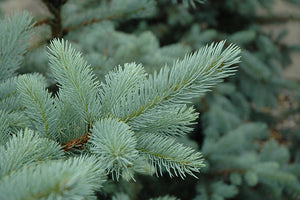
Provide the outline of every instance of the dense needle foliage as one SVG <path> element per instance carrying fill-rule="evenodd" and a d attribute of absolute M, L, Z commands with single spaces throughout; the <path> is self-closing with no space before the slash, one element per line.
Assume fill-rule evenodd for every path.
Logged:
<path fill-rule="evenodd" d="M 169 0 L 91 0 L 87 1 L 73 0 L 42 1 L 50 12 L 50 17 L 33 19 L 29 13 L 18 13 L 2 18 L 0 27 L 0 199 L 108 199 L 121 200 L 132 199 L 173 200 L 179 199 L 208 200 L 239 199 L 296 199 L 300 193 L 297 134 L 278 125 L 288 113 L 273 114 L 280 104 L 278 98 L 285 89 L 296 89 L 298 85 L 282 78 L 282 68 L 289 63 L 289 53 L 297 48 L 280 43 L 284 33 L 275 37 L 262 32 L 257 23 L 267 20 L 256 15 L 259 8 L 270 9 L 274 1 L 268 0 L 225 1 L 211 0 L 204 1 L 192 0 L 177 1 Z"/>

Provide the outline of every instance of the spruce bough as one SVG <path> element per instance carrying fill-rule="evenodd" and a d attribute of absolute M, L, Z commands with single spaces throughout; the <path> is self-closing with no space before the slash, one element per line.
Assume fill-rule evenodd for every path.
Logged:
<path fill-rule="evenodd" d="M 51 43 L 48 49 L 48 54 L 50 70 L 59 87 L 59 92 L 53 96 L 46 89 L 46 81 L 44 77 L 38 74 L 29 74 L 14 76 L 12 71 L 8 79 L 2 78 L 0 86 L 12 82 L 14 90 L 11 95 L 1 95 L 1 101 L 9 97 L 9 101 L 14 101 L 18 102 L 19 107 L 12 109 L 1 107 L 1 129 L 0 174 L 0 199 L 20 199 L 95 198 L 94 193 L 106 179 L 105 175 L 109 174 L 118 181 L 121 177 L 127 180 L 134 179 L 134 173 L 152 174 L 161 175 L 166 172 L 171 176 L 179 176 L 183 178 L 188 174 L 194 175 L 204 166 L 202 154 L 182 144 L 178 143 L 177 138 L 191 132 L 191 127 L 198 115 L 193 108 L 186 105 L 193 98 L 200 96 L 227 77 L 235 72 L 239 59 L 240 49 L 234 45 L 229 45 L 224 49 L 225 41 L 205 46 L 194 53 L 186 55 L 182 60 L 175 61 L 172 67 L 166 66 L 152 75 L 146 73 L 141 64 L 129 63 L 118 67 L 105 76 L 104 82 L 100 82 L 94 74 L 92 69 L 83 58 L 80 52 L 76 51 L 67 41 L 55 39 Z M 19 120 L 14 123 L 6 119 L 19 113 Z M 27 15 L 23 15 L 22 20 L 32 20 Z M 19 63 L 21 51 L 15 59 Z M 9 43 L 5 48 L 16 48 Z M 5 71 L 5 65 L 1 64 L 1 71 Z M 25 32 L 20 30 L 19 38 Z M 19 27 L 27 31 L 29 27 Z M 19 33 L 10 33 L 14 36 Z M 16 187 L 19 192 L 14 192 Z"/>

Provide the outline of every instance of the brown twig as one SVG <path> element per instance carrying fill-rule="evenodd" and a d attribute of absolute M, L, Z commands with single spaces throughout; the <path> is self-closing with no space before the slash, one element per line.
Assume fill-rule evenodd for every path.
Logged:
<path fill-rule="evenodd" d="M 300 16 L 298 15 L 291 14 L 289 15 L 272 15 L 264 16 L 260 16 L 256 18 L 256 22 L 260 24 L 268 24 L 285 23 L 291 21 L 293 21 L 300 22 Z"/>
<path fill-rule="evenodd" d="M 48 25 L 51 23 L 51 19 L 49 18 L 45 18 L 47 19 L 43 19 L 38 21 L 34 24 L 34 27 L 37 27 L 45 24 Z"/>
<path fill-rule="evenodd" d="M 58 15 L 57 11 L 49 4 L 50 0 L 43 0 L 47 6 L 47 2 L 48 2 L 49 10 L 51 13 L 52 11 L 56 13 L 56 17 L 53 19 L 48 18 L 39 21 L 33 26 L 36 27 L 45 24 L 51 25 L 52 37 L 43 41 L 48 42 L 53 38 L 61 38 L 67 34 L 71 31 L 78 29 L 82 27 L 107 20 L 111 20 L 120 18 L 124 16 L 137 13 L 137 12 L 145 9 L 144 7 L 131 11 L 131 12 L 114 15 L 109 16 L 102 18 L 97 19 L 87 20 L 77 25 L 70 27 L 68 27 L 62 30 L 62 26 L 60 14 Z M 29 48 L 29 49 L 33 49 L 37 48 L 43 44 L 43 42 L 38 42 L 40 43 L 36 44 Z M 57 21 L 61 21 L 56 26 L 55 24 L 56 20 Z M 64 0 L 65 2 L 68 0 Z"/>
<path fill-rule="evenodd" d="M 69 151 L 76 148 L 77 149 L 84 149 L 84 145 L 86 144 L 89 139 L 91 134 L 89 133 L 79 137 L 78 139 L 74 139 L 63 145 L 61 145 L 63 150 L 65 151 Z"/>
<path fill-rule="evenodd" d="M 91 134 L 92 134 L 91 130 L 91 126 L 90 124 L 88 125 L 87 134 L 83 134 L 85 135 L 79 137 L 78 139 L 74 139 L 70 141 L 65 144 L 61 145 L 62 149 L 65 151 L 69 151 L 73 149 L 84 149 L 85 142 L 86 144 L 90 138 Z"/>
<path fill-rule="evenodd" d="M 87 20 L 77 25 L 65 28 L 63 31 L 63 35 L 65 35 L 69 33 L 71 31 L 78 29 L 82 27 L 96 23 L 98 23 L 107 20 L 111 20 L 120 18 L 125 16 L 134 14 L 140 11 L 146 9 L 143 7 L 126 13 L 117 14 L 109 16 L 108 16 L 101 18 L 95 18 L 91 20 Z"/>
<path fill-rule="evenodd" d="M 66 0 L 42 0 L 47 7 L 49 11 L 53 14 L 54 18 L 50 19 L 48 20 L 50 20 L 48 24 L 49 24 L 51 28 L 52 38 L 62 38 L 63 34 L 62 26 L 61 13 L 61 7 L 68 1 Z"/>
<path fill-rule="evenodd" d="M 101 22 L 107 20 L 115 19 L 121 16 L 122 15 L 116 15 L 114 16 L 109 16 L 104 18 L 98 19 L 93 19 L 89 21 L 87 20 L 77 25 L 70 27 L 65 28 L 63 32 L 64 36 L 65 35 L 69 32 L 80 28 L 84 26 L 90 25 L 92 24 Z"/>

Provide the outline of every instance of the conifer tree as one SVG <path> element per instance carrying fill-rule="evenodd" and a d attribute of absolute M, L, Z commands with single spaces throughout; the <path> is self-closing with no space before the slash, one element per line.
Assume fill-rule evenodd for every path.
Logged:
<path fill-rule="evenodd" d="M 178 176 L 183 178 L 188 174 L 194 176 L 204 166 L 202 154 L 178 142 L 176 138 L 186 134 L 192 130 L 190 126 L 197 116 L 193 108 L 186 105 L 192 98 L 200 96 L 225 78 L 234 73 L 236 65 L 239 61 L 240 50 L 236 45 L 230 45 L 224 48 L 225 42 L 214 43 L 206 46 L 191 54 L 187 54 L 182 60 L 175 61 L 171 67 L 165 66 L 153 74 L 147 74 L 141 64 L 129 63 L 117 67 L 106 75 L 102 83 L 94 74 L 92 69 L 84 59 L 79 51 L 75 50 L 69 42 L 62 39 L 53 39 L 48 48 L 49 69 L 59 88 L 58 92 L 54 96 L 46 90 L 47 82 L 43 76 L 35 73 L 31 74 L 16 75 L 15 71 L 21 63 L 26 46 L 25 42 L 30 35 L 33 27 L 32 19 L 27 13 L 23 13 L 4 18 L 1 23 L 1 89 L 1 102 L 8 105 L 1 107 L 1 137 L 0 166 L 1 174 L 0 189 L 1 199 L 88 199 L 95 198 L 95 193 L 106 180 L 105 174 L 117 181 L 121 178 L 127 180 L 134 179 L 134 173 L 140 173 L 161 176 L 165 170 L 170 176 Z M 159 199 L 175 199 L 167 196 Z M 14 120 L 10 120 L 15 116 L 19 116 Z"/>
<path fill-rule="evenodd" d="M 285 89 L 298 89 L 298 85 L 284 79 L 281 74 L 283 66 L 289 63 L 289 53 L 296 48 L 284 45 L 281 40 L 285 33 L 278 35 L 265 34 L 256 23 L 265 23 L 265 19 L 256 14 L 261 7 L 271 9 L 272 1 L 234 0 L 223 1 L 213 0 L 206 1 L 190 0 L 179 1 L 171 0 L 90 0 L 86 1 L 72 0 L 42 1 L 50 13 L 50 17 L 33 19 L 26 13 L 19 13 L 2 19 L 0 25 L 1 60 L 0 85 L 0 199 L 56 199 L 60 197 L 67 199 L 105 199 L 155 199 L 172 200 L 176 199 L 211 200 L 234 199 L 297 199 L 300 193 L 297 132 L 292 135 L 291 130 L 281 130 L 276 124 L 286 116 L 275 116 L 273 111 L 278 105 L 278 95 Z M 230 43 L 234 43 L 243 48 L 241 52 L 237 46 Z M 34 41 L 28 41 L 34 33 Z M 236 69 L 241 53 L 241 62 Z"/>
<path fill-rule="evenodd" d="M 202 173 L 196 185 L 196 193 L 189 198 L 199 199 L 296 199 L 299 194 L 299 174 L 294 171 L 298 169 L 297 136 L 299 130 L 284 130 L 278 125 L 286 116 L 289 112 L 274 115 L 278 110 L 278 94 L 282 95 L 284 90 L 299 90 L 299 85 L 286 80 L 282 76 L 282 70 L 290 61 L 289 55 L 297 46 L 288 46 L 281 42 L 286 32 L 284 31 L 278 35 L 265 33 L 260 28 L 258 23 L 265 23 L 273 17 L 266 18 L 257 15 L 257 10 L 264 7 L 270 14 L 273 2 L 269 1 L 240 1 L 230 0 L 225 2 L 210 0 L 194 9 L 176 5 L 167 7 L 167 1 L 159 1 L 160 14 L 156 16 L 164 16 L 160 23 L 154 23 L 150 20 L 145 20 L 139 31 L 151 29 L 165 45 L 178 41 L 188 44 L 194 49 L 201 47 L 208 41 L 218 41 L 226 38 L 228 41 L 236 43 L 242 47 L 242 55 L 240 67 L 236 76 L 229 77 L 224 84 L 218 86 L 210 93 L 200 100 L 195 100 L 196 109 L 201 113 L 198 127 L 192 137 L 197 142 L 207 161 L 205 173 Z M 282 19 L 289 20 L 297 20 L 297 16 L 276 16 L 274 21 Z M 122 26 L 127 28 L 128 23 Z"/>

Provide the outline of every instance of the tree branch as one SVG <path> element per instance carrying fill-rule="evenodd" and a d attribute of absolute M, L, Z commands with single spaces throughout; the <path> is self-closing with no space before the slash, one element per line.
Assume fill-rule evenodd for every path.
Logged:
<path fill-rule="evenodd" d="M 145 9 L 146 8 L 142 7 L 135 10 L 129 12 L 121 13 L 104 17 L 102 18 L 94 18 L 91 20 L 87 20 L 77 25 L 65 28 L 62 33 L 63 33 L 63 36 L 67 34 L 71 31 L 78 29 L 82 27 L 96 23 L 98 23 L 107 20 L 112 20 L 116 19 L 130 15 L 136 14 L 138 12 Z"/>
<path fill-rule="evenodd" d="M 256 22 L 260 24 L 269 24 L 284 23 L 292 21 L 300 22 L 300 15 L 291 14 L 289 15 L 272 15 L 264 16 L 260 16 L 256 18 Z"/>
<path fill-rule="evenodd" d="M 61 7 L 68 1 L 66 0 L 42 0 L 43 2 L 47 7 L 49 11 L 53 14 L 54 18 L 49 20 L 47 23 L 50 25 L 52 34 L 52 39 L 55 38 L 62 38 L 63 34 L 62 26 L 61 13 Z"/>

